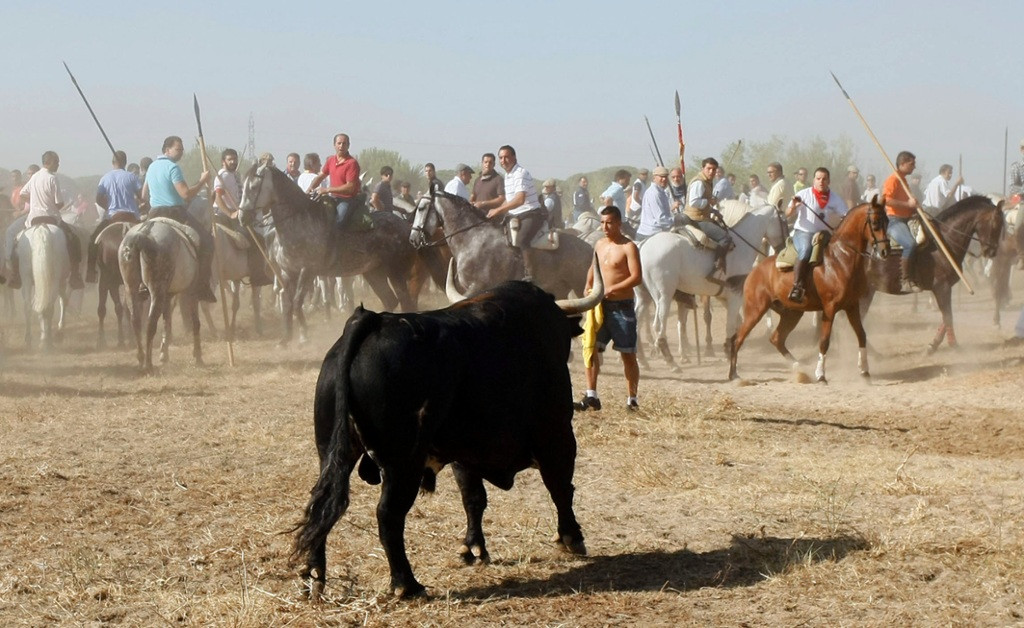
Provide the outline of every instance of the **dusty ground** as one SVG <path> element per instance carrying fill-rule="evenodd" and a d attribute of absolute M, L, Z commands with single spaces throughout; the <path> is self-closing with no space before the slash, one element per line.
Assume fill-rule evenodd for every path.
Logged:
<path fill-rule="evenodd" d="M 608 362 L 601 384 L 606 410 L 578 415 L 577 510 L 591 555 L 583 560 L 560 554 L 549 544 L 555 516 L 535 471 L 524 472 L 511 493 L 492 490 L 486 524 L 493 564 L 464 568 L 456 555 L 465 522 L 450 471 L 442 472 L 435 497 L 418 499 L 407 530 L 411 562 L 430 596 L 402 603 L 387 596 L 387 570 L 373 520 L 378 489 L 355 481 L 352 507 L 329 539 L 329 599 L 319 608 L 301 600 L 296 572 L 286 561 L 291 537 L 280 534 L 296 522 L 317 472 L 309 408 L 320 359 L 343 325 L 316 317 L 313 342 L 279 351 L 273 340 L 242 341 L 236 346 L 237 368 L 228 368 L 223 343 L 205 342 L 208 367 L 193 367 L 184 336 L 173 348 L 171 364 L 154 377 L 137 376 L 131 351 L 94 351 L 94 306 L 73 320 L 63 347 L 50 356 L 20 350 L 21 322 L 3 321 L 6 339 L 0 384 L 0 616 L 2 625 L 104 624 L 149 625 L 489 624 L 792 625 L 1003 625 L 1022 622 L 1024 577 L 1024 426 L 1024 348 L 1003 348 L 987 296 L 957 296 L 958 333 L 965 349 L 922 355 L 939 317 L 924 303 L 912 314 L 909 299 L 880 298 L 868 320 L 873 379 L 869 386 L 857 381 L 852 335 L 841 321 L 829 364 L 830 385 L 799 384 L 758 332 L 739 356 L 747 386 L 726 383 L 722 356 L 673 373 L 654 358 L 643 374 L 640 414 L 627 414 L 617 358 Z M 803 327 L 790 344 L 811 370 L 816 350 Z M 571 366 L 578 392 L 583 385 L 578 360 Z"/>

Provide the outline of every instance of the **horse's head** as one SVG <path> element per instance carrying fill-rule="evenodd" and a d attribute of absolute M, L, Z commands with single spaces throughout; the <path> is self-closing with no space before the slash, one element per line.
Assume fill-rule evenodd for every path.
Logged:
<path fill-rule="evenodd" d="M 434 236 L 439 227 L 443 225 L 443 221 L 434 204 L 434 199 L 432 195 L 425 195 L 416 202 L 410 234 L 410 242 L 414 247 L 419 248 L 427 244 L 426 235 Z"/>
<path fill-rule="evenodd" d="M 243 224 L 252 224 L 259 210 L 265 210 L 273 207 L 275 198 L 272 172 L 274 168 L 272 160 L 261 160 L 252 166 L 246 174 L 242 186 L 241 200 L 239 204 L 240 218 Z"/>
<path fill-rule="evenodd" d="M 883 259 L 888 256 L 890 249 L 889 239 L 887 234 L 888 216 L 885 210 L 884 200 L 880 201 L 876 194 L 868 205 L 866 213 L 865 229 L 869 231 L 874 254 L 878 257 Z"/>
<path fill-rule="evenodd" d="M 975 228 L 982 251 L 983 256 L 990 258 L 995 258 L 999 248 L 1005 223 L 1005 215 L 1003 211 L 1004 201 L 1000 200 L 994 207 L 993 211 L 987 211 L 977 220 Z"/>

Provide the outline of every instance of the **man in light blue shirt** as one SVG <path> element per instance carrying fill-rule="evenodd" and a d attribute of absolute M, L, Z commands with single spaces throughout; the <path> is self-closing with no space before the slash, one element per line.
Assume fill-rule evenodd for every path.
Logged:
<path fill-rule="evenodd" d="M 196 185 L 190 187 L 185 181 L 178 163 L 184 152 L 182 140 L 177 136 L 169 136 L 164 141 L 162 149 L 163 154 L 149 166 L 143 188 L 143 201 L 148 200 L 150 207 L 149 217 L 167 217 L 192 227 L 200 236 L 200 245 L 197 254 L 198 270 L 193 288 L 196 297 L 201 301 L 212 302 L 216 300 L 211 289 L 212 258 L 213 244 L 212 233 L 206 229 L 187 210 L 188 203 L 195 198 L 202 187 L 210 180 L 211 174 L 204 163 L 202 175 Z"/>
<path fill-rule="evenodd" d="M 666 190 L 669 172 L 667 168 L 660 166 L 654 169 L 653 176 L 653 184 L 646 190 L 642 199 L 640 215 L 640 224 L 637 230 L 638 239 L 643 239 L 664 231 L 669 231 L 674 225 L 670 201 Z"/>
<path fill-rule="evenodd" d="M 102 177 L 97 188 L 96 203 L 106 209 L 103 220 L 98 224 L 89 240 L 86 275 L 86 282 L 94 283 L 97 279 L 95 266 L 98 252 L 96 239 L 103 230 L 113 222 L 128 222 L 137 223 L 139 219 L 138 201 L 141 196 L 142 184 L 138 177 L 125 169 L 127 159 L 125 151 L 115 151 L 112 161 L 113 169 Z"/>
<path fill-rule="evenodd" d="M 619 208 L 622 213 L 626 213 L 626 198 L 625 189 L 631 179 L 631 175 L 628 170 L 621 169 L 616 172 L 610 185 L 601 195 L 602 207 L 614 206 Z"/>

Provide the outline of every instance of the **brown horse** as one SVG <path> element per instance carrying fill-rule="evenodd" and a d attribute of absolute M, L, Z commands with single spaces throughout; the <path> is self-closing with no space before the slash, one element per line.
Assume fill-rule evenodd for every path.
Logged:
<path fill-rule="evenodd" d="M 825 357 L 828 351 L 833 320 L 838 311 L 845 312 L 859 342 L 858 363 L 862 376 L 869 377 L 867 361 L 866 338 L 859 307 L 861 297 L 868 289 L 865 270 L 872 246 L 877 255 L 884 257 L 888 254 L 889 243 L 886 234 L 888 220 L 883 205 L 876 200 L 854 207 L 835 230 L 820 265 L 813 267 L 803 303 L 795 303 L 788 298 L 793 282 L 793 272 L 780 272 L 775 265 L 775 255 L 762 260 L 747 277 L 744 287 L 743 321 L 737 332 L 730 340 L 730 380 L 737 377 L 737 355 L 744 340 L 769 308 L 780 314 L 780 320 L 771 337 L 771 342 L 783 356 L 792 361 L 795 369 L 799 364 L 785 346 L 786 339 L 806 311 L 822 311 L 818 361 L 815 374 L 819 382 L 825 382 Z"/>
<path fill-rule="evenodd" d="M 1024 268 L 1021 264 L 1024 260 L 1024 207 L 1015 207 L 1008 210 L 1004 207 L 1004 228 L 997 253 L 992 264 L 990 276 L 994 302 L 994 313 L 993 322 L 996 327 L 1001 326 L 1001 311 L 1009 306 L 1012 297 L 1010 289 L 1010 278 L 1013 267 Z"/>
<path fill-rule="evenodd" d="M 940 213 L 932 222 L 952 256 L 961 267 L 971 241 L 976 239 L 981 247 L 982 256 L 990 258 L 995 257 L 999 248 L 1004 222 L 1001 202 L 997 205 L 985 196 L 971 196 L 955 203 Z M 952 288 L 959 280 L 958 274 L 932 240 L 915 250 L 911 266 L 912 276 L 921 289 L 932 291 L 937 305 L 942 313 L 942 322 L 927 352 L 934 352 L 945 337 L 952 348 L 958 344 L 953 330 L 952 301 Z M 861 316 L 866 316 L 875 290 L 899 294 L 898 290 L 893 290 L 898 271 L 896 266 L 872 261 L 868 268 L 869 290 L 864 295 L 861 311 Z"/>
<path fill-rule="evenodd" d="M 126 308 L 121 295 L 122 278 L 118 258 L 118 250 L 125 234 L 132 225 L 138 223 L 138 219 L 124 217 L 117 213 L 120 218 L 101 231 L 96 237 L 98 276 L 98 333 L 97 348 L 102 349 L 106 347 L 104 323 L 107 310 L 108 295 L 113 304 L 118 326 L 117 347 L 122 349 L 125 345 Z"/>

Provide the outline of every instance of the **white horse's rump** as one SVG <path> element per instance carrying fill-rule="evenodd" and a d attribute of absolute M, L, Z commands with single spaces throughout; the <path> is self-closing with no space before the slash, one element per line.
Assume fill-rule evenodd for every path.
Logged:
<path fill-rule="evenodd" d="M 764 206 L 756 210 L 736 211 L 741 216 L 731 230 L 735 248 L 727 254 L 726 262 L 728 279 L 725 287 L 705 279 L 714 269 L 715 251 L 696 247 L 689 237 L 669 232 L 657 234 L 644 241 L 640 249 L 641 265 L 643 269 L 643 285 L 655 303 L 654 332 L 656 342 L 666 347 L 664 338 L 666 322 L 675 293 L 682 292 L 699 296 L 714 296 L 726 302 L 728 312 L 726 337 L 731 337 L 737 327 L 740 307 L 742 303 L 742 283 L 764 246 L 761 241 L 766 238 L 773 247 L 781 248 L 786 236 L 786 226 L 780 212 L 772 206 Z M 640 309 L 644 307 L 643 291 L 638 290 Z"/>
<path fill-rule="evenodd" d="M 31 320 L 33 315 L 40 320 L 40 339 L 43 346 L 48 347 L 52 345 L 52 320 L 55 304 L 59 309 L 58 331 L 63 329 L 64 315 L 68 292 L 68 283 L 70 276 L 70 267 L 65 236 L 58 226 L 47 224 L 38 224 L 26 229 L 19 238 L 17 246 L 19 257 L 23 299 L 25 304 L 26 324 L 26 344 L 31 345 Z"/>

